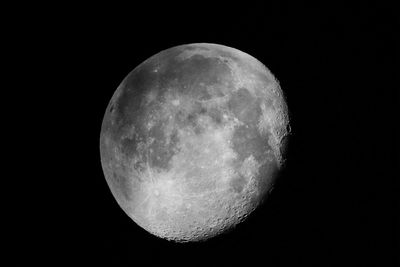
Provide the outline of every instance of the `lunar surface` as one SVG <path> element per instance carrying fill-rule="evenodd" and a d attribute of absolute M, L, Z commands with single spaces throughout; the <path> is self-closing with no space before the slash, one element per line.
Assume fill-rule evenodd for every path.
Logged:
<path fill-rule="evenodd" d="M 122 82 L 113 95 L 104 115 L 100 137 L 101 161 L 106 180 L 118 204 L 135 223 L 156 236 L 178 242 L 198 241 L 208 239 L 226 231 L 245 220 L 266 198 L 285 162 L 285 147 L 290 133 L 288 111 L 283 93 L 276 79 L 264 65 L 251 56 L 234 48 L 213 44 L 188 44 L 167 49 L 149 58 L 133 70 Z"/>

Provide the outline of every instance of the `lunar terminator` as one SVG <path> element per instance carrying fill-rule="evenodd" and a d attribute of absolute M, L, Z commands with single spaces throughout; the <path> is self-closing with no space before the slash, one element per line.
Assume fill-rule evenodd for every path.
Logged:
<path fill-rule="evenodd" d="M 104 115 L 100 137 L 101 162 L 107 183 L 119 205 L 134 222 L 149 232 L 159 237 L 180 242 L 205 240 L 231 229 L 254 211 L 266 197 L 285 161 L 285 149 L 289 134 L 289 123 L 288 110 L 283 93 L 278 82 L 267 68 L 253 57 L 236 49 L 220 45 L 200 43 L 178 46 L 163 51 L 149 58 L 133 70 L 122 82 L 113 95 Z"/>

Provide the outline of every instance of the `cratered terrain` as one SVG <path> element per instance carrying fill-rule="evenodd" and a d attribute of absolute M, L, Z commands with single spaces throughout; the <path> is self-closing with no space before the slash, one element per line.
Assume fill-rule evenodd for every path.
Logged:
<path fill-rule="evenodd" d="M 106 180 L 118 204 L 134 222 L 149 232 L 159 237 L 180 242 L 205 240 L 231 229 L 244 220 L 261 204 L 271 189 L 285 161 L 285 147 L 290 133 L 288 111 L 283 93 L 277 81 L 266 67 L 253 57 L 236 49 L 216 44 L 188 44 L 167 49 L 149 58 L 133 70 L 122 82 L 115 92 L 106 110 L 101 129 L 100 143 L 101 161 Z"/>

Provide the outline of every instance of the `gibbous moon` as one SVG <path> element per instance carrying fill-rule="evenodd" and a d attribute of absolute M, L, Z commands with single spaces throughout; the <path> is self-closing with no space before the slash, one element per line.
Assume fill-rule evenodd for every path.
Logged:
<path fill-rule="evenodd" d="M 104 115 L 100 137 L 101 161 L 106 180 L 113 195 L 124 212 L 138 225 L 150 233 L 162 238 L 182 242 L 205 240 L 225 232 L 246 219 L 260 204 L 270 191 L 285 160 L 285 145 L 289 135 L 289 123 L 288 110 L 283 93 L 276 79 L 264 65 L 252 56 L 233 48 L 215 44 L 198 43 L 178 46 L 163 51 L 149 58 L 134 69 L 122 82 L 113 95 Z"/>

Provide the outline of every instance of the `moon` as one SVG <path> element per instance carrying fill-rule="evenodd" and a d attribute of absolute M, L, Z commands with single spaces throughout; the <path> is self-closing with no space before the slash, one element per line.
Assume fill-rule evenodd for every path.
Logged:
<path fill-rule="evenodd" d="M 106 110 L 101 127 L 100 140 L 101 163 L 106 180 L 113 195 L 124 212 L 138 225 L 150 233 L 161 238 L 178 242 L 204 241 L 232 229 L 247 218 L 265 200 L 285 162 L 287 141 L 290 134 L 288 110 L 284 95 L 277 80 L 261 62 L 240 50 L 217 44 L 199 43 L 178 46 L 162 51 L 143 62 L 127 75 L 113 95 Z"/>

